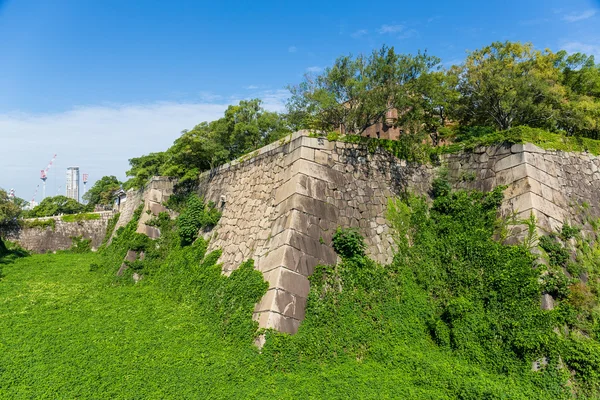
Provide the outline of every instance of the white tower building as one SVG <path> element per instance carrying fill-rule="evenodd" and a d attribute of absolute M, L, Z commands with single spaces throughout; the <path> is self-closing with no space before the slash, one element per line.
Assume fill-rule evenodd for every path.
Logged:
<path fill-rule="evenodd" d="M 79 167 L 67 167 L 66 184 L 66 197 L 74 199 L 79 201 Z"/>

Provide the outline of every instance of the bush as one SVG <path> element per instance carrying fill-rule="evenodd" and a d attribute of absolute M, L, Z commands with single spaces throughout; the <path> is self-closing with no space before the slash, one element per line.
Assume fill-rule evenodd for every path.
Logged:
<path fill-rule="evenodd" d="M 85 253 L 91 251 L 91 244 L 92 240 L 90 239 L 85 239 L 81 236 L 73 236 L 72 238 L 71 236 L 72 242 L 70 250 L 70 251 L 74 253 Z"/>
<path fill-rule="evenodd" d="M 362 237 L 356 229 L 346 229 L 338 227 L 332 238 L 332 244 L 335 251 L 340 257 L 348 259 L 354 257 L 361 257 L 365 255 L 366 246 Z"/>
<path fill-rule="evenodd" d="M 188 245 L 194 242 L 198 236 L 199 229 L 208 228 L 217 224 L 222 214 L 215 208 L 214 204 L 210 203 L 206 205 L 201 198 L 195 195 L 188 196 L 187 206 L 177 219 L 176 224 L 178 228 L 178 232 L 182 245 Z"/>
<path fill-rule="evenodd" d="M 548 260 L 551 266 L 560 267 L 566 267 L 568 261 L 570 256 L 568 250 L 563 247 L 558 241 L 554 235 L 547 235 L 541 237 L 539 241 L 539 246 L 545 251 L 548 256 Z"/>
<path fill-rule="evenodd" d="M 61 217 L 61 220 L 65 222 L 78 222 L 92 220 L 99 220 L 100 218 L 100 214 L 96 213 L 82 213 L 78 214 L 75 214 L 65 215 Z"/>

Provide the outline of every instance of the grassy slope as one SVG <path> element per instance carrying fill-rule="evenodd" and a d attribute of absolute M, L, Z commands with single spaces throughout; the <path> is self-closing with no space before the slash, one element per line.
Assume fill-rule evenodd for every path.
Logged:
<path fill-rule="evenodd" d="M 300 362 L 289 372 L 276 366 L 273 354 L 261 356 L 252 345 L 221 337 L 210 323 L 199 318 L 199 313 L 193 304 L 167 299 L 150 281 L 136 285 L 116 285 L 111 276 L 89 271 L 89 265 L 97 256 L 93 254 L 63 254 L 34 255 L 5 266 L 5 277 L 0 283 L 0 398 L 279 398 L 456 398 L 457 393 L 467 393 L 470 386 L 488 386 L 491 392 L 504 393 L 511 398 L 529 398 L 533 396 L 532 387 L 503 376 L 489 374 L 431 346 L 408 342 L 393 349 L 387 360 L 376 361 L 368 358 L 363 361 L 342 357 L 338 360 Z"/>

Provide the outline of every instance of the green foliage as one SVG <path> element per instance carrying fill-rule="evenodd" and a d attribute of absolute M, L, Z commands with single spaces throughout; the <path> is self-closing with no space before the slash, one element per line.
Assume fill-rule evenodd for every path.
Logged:
<path fill-rule="evenodd" d="M 64 214 L 76 214 L 91 211 L 93 207 L 84 205 L 71 198 L 65 196 L 59 195 L 60 196 L 48 197 L 42 200 L 42 202 L 31 210 L 26 213 L 25 217 L 29 218 L 53 216 Z"/>
<path fill-rule="evenodd" d="M 49 228 L 55 231 L 56 221 L 54 218 L 47 218 L 43 219 L 35 219 L 21 220 L 19 221 L 21 228 L 36 228 L 44 230 L 44 229 Z"/>
<path fill-rule="evenodd" d="M 525 44 L 510 42 L 495 42 L 490 45 L 470 53 L 464 63 L 454 71 L 459 78 L 458 89 L 460 96 L 458 114 L 464 125 L 494 126 L 499 130 L 507 130 L 514 126 L 523 125 L 552 128 L 549 122 L 555 120 L 563 91 L 559 81 L 559 71 L 554 65 L 555 55 L 549 51 L 543 52 L 535 50 L 532 44 Z"/>
<path fill-rule="evenodd" d="M 181 239 L 182 246 L 188 245 L 194 242 L 198 236 L 199 229 L 215 226 L 222 214 L 216 209 L 213 203 L 205 204 L 203 200 L 195 195 L 190 195 L 187 201 L 187 206 L 183 212 L 178 216 L 177 221 L 178 233 Z"/>
<path fill-rule="evenodd" d="M 121 184 L 115 176 L 105 176 L 95 182 L 93 186 L 82 196 L 83 200 L 86 200 L 89 205 L 93 206 L 97 205 L 108 206 L 113 203 L 113 194 L 121 188 Z"/>
<path fill-rule="evenodd" d="M 74 214 L 64 215 L 61 218 L 62 221 L 67 222 L 79 222 L 93 220 L 99 220 L 100 218 L 100 214 L 96 213 L 82 213 L 78 214 Z"/>
<path fill-rule="evenodd" d="M 420 126 L 419 121 L 431 122 L 436 126 L 443 123 L 445 118 L 443 103 L 447 98 L 443 82 L 444 74 L 428 75 L 439 63 L 439 59 L 420 52 L 415 56 L 396 53 L 393 47 L 384 46 L 380 49 L 373 51 L 370 56 L 343 56 L 337 59 L 332 67 L 326 68 L 322 75 L 307 75 L 299 85 L 290 87 L 292 95 L 288 103 L 290 118 L 297 126 L 329 132 L 338 129 L 345 134 L 359 134 L 376 122 L 387 121 L 393 125 L 400 122 L 397 118 L 392 118 L 390 112 L 394 109 L 411 111 L 402 115 L 402 122 L 414 128 Z M 435 79 L 442 79 L 436 84 L 431 81 Z M 423 93 L 421 97 L 414 93 Z"/>
<path fill-rule="evenodd" d="M 90 239 L 85 239 L 81 236 L 75 236 L 71 237 L 72 241 L 72 245 L 71 246 L 70 251 L 74 253 L 85 253 L 91 251 L 91 244 L 92 240 Z"/>
<path fill-rule="evenodd" d="M 464 150 L 469 150 L 479 146 L 488 146 L 500 144 L 532 143 L 544 149 L 577 152 L 589 152 L 595 155 L 600 155 L 600 141 L 593 139 L 582 137 L 571 137 L 558 133 L 553 133 L 546 130 L 524 126 L 518 126 L 505 131 L 484 134 L 480 136 L 474 136 L 467 138 L 460 138 L 460 141 L 447 146 L 443 146 L 441 151 L 447 153 L 452 153 Z"/>
<path fill-rule="evenodd" d="M 548 256 L 549 262 L 551 266 L 560 267 L 566 267 L 567 262 L 569 259 L 569 252 L 557 239 L 555 235 L 551 234 L 551 235 L 542 236 L 539 241 L 539 246 L 545 251 Z"/>
<path fill-rule="evenodd" d="M 566 222 L 561 228 L 560 234 L 560 238 L 564 241 L 571 239 L 578 235 L 580 233 L 581 229 L 580 227 L 570 225 Z"/>
<path fill-rule="evenodd" d="M 108 243 L 112 235 L 116 225 L 117 224 L 120 217 L 120 213 L 117 213 L 112 216 L 107 225 L 106 235 L 105 236 L 100 247 L 101 251 Z"/>
<path fill-rule="evenodd" d="M 9 197 L 7 192 L 0 187 L 0 246 L 5 247 L 2 243 L 2 239 L 5 234 L 17 228 L 18 228 L 18 219 L 21 213 L 21 207 L 10 198 Z"/>
<path fill-rule="evenodd" d="M 157 175 L 179 177 L 179 189 L 185 191 L 191 191 L 196 183 L 199 173 L 220 165 L 275 141 L 290 133 L 287 120 L 283 115 L 265 110 L 262 106 L 262 101 L 257 99 L 240 101 L 238 105 L 230 105 L 225 112 L 224 117 L 212 122 L 202 122 L 190 130 L 184 130 L 181 135 L 166 152 L 154 153 L 130 160 L 131 169 L 126 174 L 132 178 L 124 184 L 125 188 L 142 188 L 151 176 Z"/>
<path fill-rule="evenodd" d="M 452 189 L 451 185 L 447 178 L 447 171 L 444 169 L 440 175 L 433 179 L 431 193 L 433 198 L 448 196 Z"/>
<path fill-rule="evenodd" d="M 344 229 L 338 227 L 332 238 L 332 245 L 337 254 L 344 259 L 349 259 L 355 257 L 364 257 L 366 246 L 362 237 L 356 229 Z"/>
<path fill-rule="evenodd" d="M 125 174 L 131 178 L 125 182 L 122 187 L 126 190 L 134 188 L 135 189 L 139 189 L 143 188 L 151 177 L 160 175 L 159 171 L 161 166 L 163 165 L 166 159 L 165 152 L 159 152 L 155 153 L 152 153 L 128 160 L 131 168 Z"/>

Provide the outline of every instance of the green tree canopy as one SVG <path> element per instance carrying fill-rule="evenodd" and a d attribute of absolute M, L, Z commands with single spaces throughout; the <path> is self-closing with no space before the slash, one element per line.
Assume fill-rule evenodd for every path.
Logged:
<path fill-rule="evenodd" d="M 89 206 L 102 205 L 110 205 L 113 200 L 113 194 L 120 189 L 121 185 L 117 178 L 114 176 L 103 176 L 100 180 L 96 181 L 92 187 L 83 195 L 83 199 L 87 201 Z"/>
<path fill-rule="evenodd" d="M 163 165 L 165 158 L 165 152 L 159 152 L 155 153 L 152 153 L 135 158 L 130 159 L 129 162 L 131 168 L 125 173 L 132 178 L 124 183 L 124 188 L 126 189 L 143 187 L 149 179 L 153 176 L 159 175 L 159 168 Z"/>
<path fill-rule="evenodd" d="M 17 220 L 21 213 L 21 207 L 12 200 L 4 189 L 0 188 L 0 255 L 5 253 L 6 249 L 5 245 L 2 239 L 5 234 L 18 226 Z"/>
<path fill-rule="evenodd" d="M 210 169 L 270 143 L 290 133 L 287 119 L 283 115 L 265 110 L 260 99 L 240 101 L 239 105 L 232 105 L 227 108 L 223 118 L 210 122 L 202 122 L 189 131 L 184 130 L 181 135 L 166 152 L 154 153 L 130 160 L 131 169 L 126 174 L 132 177 L 125 185 L 126 188 L 135 187 L 141 187 L 154 175 L 172 176 L 183 178 L 182 182 L 195 180 L 200 172 Z"/>
<path fill-rule="evenodd" d="M 533 45 L 510 42 L 495 42 L 490 45 L 469 53 L 464 64 L 455 70 L 458 78 L 458 89 L 460 93 L 459 106 L 459 118 L 464 125 L 495 126 L 498 130 L 506 130 L 518 125 L 552 128 L 561 100 L 565 94 L 565 90 L 559 83 L 560 74 L 554 63 L 556 57 L 552 52 L 534 50 Z"/>
<path fill-rule="evenodd" d="M 30 211 L 26 213 L 26 216 L 31 218 L 53 216 L 63 214 L 74 214 L 89 211 L 90 207 L 82 204 L 73 199 L 60 195 L 52 197 L 48 197 L 42 200 L 42 202 Z"/>
<path fill-rule="evenodd" d="M 388 113 L 391 109 L 408 110 L 417 102 L 425 107 L 420 98 L 419 89 L 426 86 L 419 79 L 439 68 L 439 59 L 420 52 L 415 56 L 396 53 L 393 47 L 383 46 L 380 50 L 374 51 L 369 57 L 361 56 L 344 56 L 337 59 L 332 67 L 326 68 L 322 74 L 316 75 L 307 74 L 300 84 L 289 88 L 292 95 L 288 103 L 290 117 L 297 126 L 327 131 L 341 128 L 345 133 L 359 134 L 374 123 L 389 118 Z"/>

